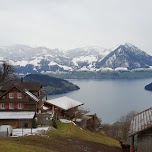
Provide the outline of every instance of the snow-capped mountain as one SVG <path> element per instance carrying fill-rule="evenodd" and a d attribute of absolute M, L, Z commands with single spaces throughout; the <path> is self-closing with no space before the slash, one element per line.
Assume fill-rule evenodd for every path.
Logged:
<path fill-rule="evenodd" d="M 78 48 L 70 50 L 68 50 L 64 52 L 60 50 L 56 49 L 51 49 L 44 47 L 32 47 L 24 45 L 17 45 L 6 47 L 0 47 L 0 55 L 1 53 L 0 61 L 6 61 L 13 65 L 18 73 L 21 74 L 21 73 L 25 74 L 30 73 L 44 73 L 55 72 L 59 71 L 64 72 L 77 70 L 78 71 L 88 71 L 93 70 L 91 71 L 104 70 L 114 70 L 119 69 L 117 70 L 125 69 L 127 70 L 139 68 L 149 68 L 152 64 L 152 56 L 149 55 L 139 49 L 133 45 L 128 43 L 126 43 L 126 44 L 118 46 L 117 48 L 113 50 L 101 48 L 102 47 L 88 47 Z"/>
<path fill-rule="evenodd" d="M 97 61 L 102 60 L 104 57 L 110 53 L 110 50 L 103 48 L 95 46 L 90 46 L 92 47 L 86 47 L 78 48 L 70 50 L 69 49 L 66 53 L 67 57 L 69 57 L 71 60 L 71 65 L 78 69 L 79 70 L 85 68 L 89 70 L 94 67 L 95 67 L 96 60 Z"/>
<path fill-rule="evenodd" d="M 122 68 L 132 69 L 141 68 L 149 68 L 152 64 L 152 56 L 151 56 L 147 54 L 143 51 L 142 51 L 133 45 L 128 43 L 124 44 L 126 45 L 121 45 L 113 51 L 106 56 L 103 60 L 97 62 L 96 65 L 97 68 L 103 67 L 104 68 L 113 68 L 111 69 Z"/>
<path fill-rule="evenodd" d="M 38 73 L 44 71 L 44 72 L 49 71 L 63 71 L 70 70 L 72 69 L 68 66 L 65 66 L 69 64 L 69 58 L 64 55 L 63 51 L 61 51 L 57 49 L 52 49 L 54 50 L 44 47 L 38 47 L 34 48 L 24 45 L 12 45 L 14 46 L 4 47 L 0 47 L 0 52 L 1 56 L 0 61 L 6 61 L 13 65 L 19 73 Z"/>

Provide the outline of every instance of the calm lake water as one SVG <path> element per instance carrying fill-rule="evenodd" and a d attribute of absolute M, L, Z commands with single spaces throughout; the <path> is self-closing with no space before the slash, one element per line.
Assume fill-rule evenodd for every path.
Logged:
<path fill-rule="evenodd" d="M 102 122 L 107 123 L 112 123 L 118 120 L 121 116 L 125 115 L 132 110 L 140 112 L 141 111 L 151 107 L 152 105 L 152 92 L 144 90 L 144 86 L 152 82 L 152 77 L 151 79 L 131 80 L 72 80 L 74 79 L 67 80 L 79 86 L 80 90 L 60 95 L 49 96 L 48 99 L 55 98 L 61 96 L 66 96 L 82 102 L 83 102 L 86 109 L 90 109 L 91 113 L 96 113 L 102 120 Z"/>

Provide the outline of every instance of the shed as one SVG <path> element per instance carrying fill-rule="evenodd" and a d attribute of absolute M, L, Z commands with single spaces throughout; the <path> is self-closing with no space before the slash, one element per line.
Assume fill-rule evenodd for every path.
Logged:
<path fill-rule="evenodd" d="M 0 112 L 0 125 L 10 125 L 14 128 L 28 127 L 32 127 L 32 122 L 35 115 L 35 112 L 27 111 L 17 112 L 19 111 L 13 112 L 15 111 L 9 112 L 11 111 L 6 111 L 4 112 Z"/>
<path fill-rule="evenodd" d="M 131 140 L 130 139 L 131 150 L 132 152 L 134 148 L 135 150 L 136 148 L 137 152 L 152 152 L 152 107 L 150 108 L 145 110 L 137 114 L 132 118 L 129 132 L 129 136 Z"/>
<path fill-rule="evenodd" d="M 0 128 L 0 136 L 12 136 L 13 131 L 12 126 L 8 125 L 1 125 Z"/>
<path fill-rule="evenodd" d="M 73 121 L 78 125 L 83 128 L 85 128 L 91 131 L 98 131 L 98 130 L 100 126 L 100 120 L 97 116 L 95 112 L 95 114 L 88 113 L 88 114 L 83 115 L 79 118 L 74 118 Z"/>

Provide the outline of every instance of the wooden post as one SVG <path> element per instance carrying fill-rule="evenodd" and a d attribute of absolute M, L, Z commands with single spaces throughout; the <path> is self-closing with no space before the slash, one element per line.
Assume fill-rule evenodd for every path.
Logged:
<path fill-rule="evenodd" d="M 31 125 L 31 135 L 32 133 L 32 123 Z M 34 119 L 31 120 L 34 121 Z M 28 120 L 29 122 L 29 119 Z"/>
<path fill-rule="evenodd" d="M 23 125 L 22 127 L 22 137 L 23 135 Z"/>
<path fill-rule="evenodd" d="M 130 152 L 134 152 L 134 135 L 130 137 Z"/>
<path fill-rule="evenodd" d="M 7 130 L 7 137 L 9 135 L 8 131 L 8 127 Z"/>

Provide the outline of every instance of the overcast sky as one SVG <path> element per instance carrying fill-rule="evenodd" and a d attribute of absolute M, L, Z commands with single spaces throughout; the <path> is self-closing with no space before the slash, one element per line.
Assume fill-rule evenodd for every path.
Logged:
<path fill-rule="evenodd" d="M 132 43 L 141 49 L 152 55 L 152 0 L 0 0 L 0 46 L 18 44 L 23 44 L 35 46 L 45 46 L 51 48 L 57 48 L 65 50 L 74 48 L 78 47 L 89 46 L 99 46 L 107 48 L 115 47 L 118 44 L 122 44 L 126 42 Z"/>

